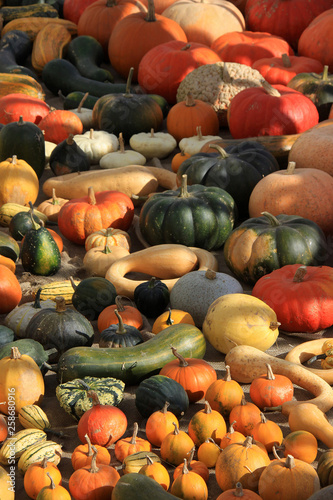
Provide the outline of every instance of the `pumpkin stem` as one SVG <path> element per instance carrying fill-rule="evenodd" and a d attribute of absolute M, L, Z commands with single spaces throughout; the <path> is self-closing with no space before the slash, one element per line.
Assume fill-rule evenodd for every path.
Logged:
<path fill-rule="evenodd" d="M 46 456 L 44 456 L 41 462 L 40 466 L 44 469 L 47 467 L 48 461 L 48 457 Z"/>
<path fill-rule="evenodd" d="M 212 410 L 210 405 L 208 401 L 206 399 L 204 405 L 205 403 L 205 407 L 204 412 L 206 414 L 208 414 L 212 413 Z"/>
<path fill-rule="evenodd" d="M 171 308 L 169 306 L 168 310 L 169 314 L 168 313 L 168 317 L 166 321 L 166 324 L 170 326 L 174 324 L 174 321 L 171 316 L 172 312 Z"/>
<path fill-rule="evenodd" d="M 92 399 L 93 406 L 99 405 L 101 404 L 99 400 L 98 394 L 94 390 L 90 390 L 88 391 L 87 392 L 87 397 L 88 397 Z"/>
<path fill-rule="evenodd" d="M 35 300 L 32 306 L 35 309 L 39 309 L 41 308 L 40 299 L 41 291 L 42 293 L 42 288 L 40 287 L 37 291 L 36 293 Z"/>
<path fill-rule="evenodd" d="M 71 145 L 69 146 L 73 145 L 74 141 L 74 136 L 73 134 L 69 134 L 66 140 L 67 145 Z"/>
<path fill-rule="evenodd" d="M 86 92 L 82 98 L 77 108 L 77 111 L 80 112 L 81 112 L 81 110 L 83 106 L 83 105 L 87 98 L 89 94 L 89 92 Z"/>
<path fill-rule="evenodd" d="M 196 129 L 198 139 L 200 142 L 203 138 L 201 128 L 201 126 L 197 126 Z"/>
<path fill-rule="evenodd" d="M 74 290 L 75 291 L 77 287 L 77 285 L 76 285 L 74 280 L 72 276 L 70 276 L 69 278 L 70 284 L 71 282 L 72 287 Z"/>
<path fill-rule="evenodd" d="M 90 457 L 93 455 L 93 451 L 91 441 L 88 435 L 89 434 L 85 434 L 85 436 L 84 436 L 86 440 L 88 447 L 88 449 L 87 456 Z"/>
<path fill-rule="evenodd" d="M 176 356 L 179 361 L 179 365 L 180 367 L 184 367 L 188 366 L 188 363 L 183 356 L 179 353 L 178 353 L 177 349 L 172 346 L 171 345 L 171 349 L 174 356 Z"/>
<path fill-rule="evenodd" d="M 132 95 L 130 91 L 131 85 L 134 69 L 132 66 L 129 71 L 129 72 L 126 83 L 125 95 L 126 97 L 130 97 Z"/>
<path fill-rule="evenodd" d="M 281 324 L 281 323 L 277 321 L 278 322 L 271 322 L 269 326 L 270 329 L 274 331 L 274 330 L 278 329 L 278 328 Z"/>
<path fill-rule="evenodd" d="M 174 435 L 178 435 L 179 433 L 179 428 L 175 422 L 172 422 L 172 425 L 173 423 L 175 429 L 174 430 Z"/>
<path fill-rule="evenodd" d="M 118 311 L 119 312 L 124 312 L 125 310 L 125 308 L 122 301 L 122 297 L 121 295 L 117 295 L 115 299 L 115 304 Z"/>
<path fill-rule="evenodd" d="M 122 318 L 119 313 L 117 309 L 115 309 L 114 312 L 118 320 L 118 327 L 116 333 L 119 334 L 125 334 L 126 332 Z"/>
<path fill-rule="evenodd" d="M 234 427 L 235 423 L 236 425 L 236 420 L 235 420 L 230 424 L 229 428 L 228 433 L 231 434 L 235 432 Z"/>
<path fill-rule="evenodd" d="M 56 487 L 53 479 L 49 472 L 46 473 L 50 480 L 50 489 L 52 490 L 56 489 L 54 488 Z"/>
<path fill-rule="evenodd" d="M 92 205 L 96 205 L 96 200 L 93 186 L 90 186 L 88 189 L 88 202 Z"/>
<path fill-rule="evenodd" d="M 279 460 L 281 460 L 281 457 L 278 455 L 277 450 L 278 449 L 283 449 L 283 447 L 282 446 L 277 448 L 275 447 L 277 446 L 273 445 L 272 450 L 272 452 L 275 458 Z"/>
<path fill-rule="evenodd" d="M 307 274 L 307 267 L 303 265 L 297 269 L 297 270 L 294 276 L 292 281 L 296 283 L 300 283 L 303 282 L 303 279 L 306 274 Z"/>
<path fill-rule="evenodd" d="M 180 50 L 182 51 L 189 50 L 191 48 L 191 44 L 190 43 L 186 43 Z"/>
<path fill-rule="evenodd" d="M 154 138 L 154 128 L 151 128 L 151 129 L 150 133 L 151 131 L 150 137 L 153 138 Z"/>
<path fill-rule="evenodd" d="M 290 469 L 294 468 L 296 464 L 295 463 L 294 457 L 292 455 L 288 454 L 285 461 L 285 466 L 289 468 Z"/>
<path fill-rule="evenodd" d="M 329 69 L 328 65 L 324 65 L 324 67 L 322 75 L 322 80 L 327 80 L 328 78 L 328 69 Z"/>
<path fill-rule="evenodd" d="M 265 216 L 269 221 L 270 225 L 274 227 L 278 226 L 282 225 L 281 224 L 277 218 L 273 215 L 268 212 L 264 212 L 266 211 L 262 212 L 261 211 L 261 215 Z"/>
<path fill-rule="evenodd" d="M 227 365 L 225 367 L 226 370 L 226 374 L 223 380 L 228 382 L 232 380 L 231 376 L 230 367 L 231 366 Z"/>
<path fill-rule="evenodd" d="M 93 453 L 92 459 L 91 462 L 91 466 L 89 470 L 90 473 L 97 473 L 99 470 L 96 463 L 97 459 L 97 455 L 98 451 L 96 447 L 92 445 Z"/>
<path fill-rule="evenodd" d="M 145 21 L 150 22 L 156 22 L 155 9 L 154 1 L 152 0 L 148 0 L 148 8 L 147 15 L 145 19 Z"/>
<path fill-rule="evenodd" d="M 182 470 L 182 474 L 188 474 L 189 472 L 189 470 L 187 466 L 187 460 L 188 459 L 184 458 L 184 462 Z"/>
<path fill-rule="evenodd" d="M 233 496 L 238 497 L 243 497 L 245 495 L 243 491 L 242 483 L 241 482 L 237 482 L 235 486 L 235 491 L 233 492 Z"/>
<path fill-rule="evenodd" d="M 165 414 L 167 413 L 168 409 L 168 408 L 170 405 L 171 404 L 167 401 L 166 401 L 163 407 L 160 411 Z"/>
<path fill-rule="evenodd" d="M 287 168 L 284 173 L 284 174 L 289 175 L 295 174 L 294 173 L 296 166 L 296 162 L 292 161 L 289 161 L 287 167 Z"/>
<path fill-rule="evenodd" d="M 270 364 L 268 363 L 266 363 L 267 371 L 267 379 L 270 380 L 275 380 L 275 377 Z"/>
<path fill-rule="evenodd" d="M 211 143 L 210 145 L 209 143 L 209 148 L 212 148 L 217 150 L 220 154 L 221 159 L 224 159 L 229 157 L 228 153 L 219 145 L 215 143 Z"/>
<path fill-rule="evenodd" d="M 267 423 L 267 420 L 263 412 L 260 412 L 261 422 L 262 423 L 264 424 Z"/>
<path fill-rule="evenodd" d="M 264 80 L 261 81 L 262 85 L 262 86 L 266 93 L 273 97 L 281 97 L 281 93 L 266 81 Z"/>
<path fill-rule="evenodd" d="M 196 105 L 193 95 L 191 92 L 188 92 L 187 95 L 185 102 L 185 106 L 190 107 L 192 107 Z"/>
<path fill-rule="evenodd" d="M 56 312 L 59 313 L 64 312 L 67 310 L 65 298 L 61 296 L 55 298 L 56 306 Z"/>
<path fill-rule="evenodd" d="M 285 68 L 290 68 L 291 66 L 291 62 L 290 58 L 288 54 L 285 53 L 281 55 L 282 63 Z"/>
<path fill-rule="evenodd" d="M 206 278 L 211 280 L 216 279 L 216 271 L 212 270 L 213 269 L 208 268 L 205 273 L 205 276 Z"/>
<path fill-rule="evenodd" d="M 56 193 L 55 188 L 52 188 L 52 202 L 51 200 L 52 205 L 59 205 L 59 201 L 57 197 L 56 198 Z"/>
<path fill-rule="evenodd" d="M 20 359 L 21 357 L 21 353 L 20 353 L 18 348 L 15 346 L 13 347 L 11 347 L 11 359 Z"/>
<path fill-rule="evenodd" d="M 123 136 L 122 132 L 120 132 L 119 135 L 118 139 L 119 143 L 119 152 L 121 153 L 125 153 L 125 148 Z"/>
<path fill-rule="evenodd" d="M 146 455 L 147 463 L 147 465 L 152 465 L 154 462 L 150 456 L 148 455 Z"/>
<path fill-rule="evenodd" d="M 136 439 L 138 431 L 138 424 L 139 423 L 135 422 L 133 428 L 133 432 L 130 442 L 130 444 L 136 444 Z"/>
<path fill-rule="evenodd" d="M 89 133 L 89 139 L 92 140 L 93 138 L 94 129 L 92 128 L 90 128 Z"/>
<path fill-rule="evenodd" d="M 191 467 L 190 465 L 193 460 L 195 451 L 195 448 L 196 450 L 195 446 L 193 446 L 190 451 L 190 454 L 188 460 L 188 467 L 191 471 Z"/>
<path fill-rule="evenodd" d="M 189 197 L 189 194 L 187 190 L 187 175 L 185 174 L 183 174 L 181 178 L 181 183 L 179 196 L 180 198 L 184 198 Z"/>

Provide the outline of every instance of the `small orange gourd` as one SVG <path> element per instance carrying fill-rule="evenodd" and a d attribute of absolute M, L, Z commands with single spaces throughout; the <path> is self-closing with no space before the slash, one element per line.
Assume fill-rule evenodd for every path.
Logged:
<path fill-rule="evenodd" d="M 171 309 L 170 307 L 160 315 L 155 320 L 152 327 L 152 333 L 156 334 L 174 324 L 184 323 L 189 324 L 195 325 L 194 321 L 191 315 L 187 312 L 182 310 L 176 309 Z"/>
<path fill-rule="evenodd" d="M 191 155 L 189 153 L 185 153 L 184 150 L 179 151 L 181 152 L 175 154 L 172 159 L 171 162 L 171 168 L 173 172 L 177 173 L 178 170 L 180 166 L 186 159 L 190 158 Z"/>
<path fill-rule="evenodd" d="M 159 462 L 155 462 L 151 459 L 149 455 L 147 455 L 147 464 L 142 467 L 139 471 L 139 473 L 144 475 L 150 477 L 156 481 L 167 491 L 170 485 L 170 478 L 169 473 L 165 466 Z"/>
<path fill-rule="evenodd" d="M 256 378 L 252 382 L 250 386 L 250 396 L 252 401 L 261 409 L 278 406 L 287 401 L 291 401 L 294 393 L 294 388 L 290 379 L 284 375 L 278 374 L 274 374 L 272 369 L 269 363 L 267 363 L 267 374 Z"/>
<path fill-rule="evenodd" d="M 192 471 L 188 470 L 186 457 L 185 457 L 182 472 L 173 482 L 171 486 L 171 493 L 177 497 L 181 498 L 185 500 L 207 500 L 208 496 L 208 490 L 207 485 L 203 478 L 199 475 Z"/>
<path fill-rule="evenodd" d="M 283 439 L 283 435 L 282 431 L 280 427 L 276 422 L 266 419 L 265 415 L 261 412 L 261 421 L 254 425 L 252 432 L 253 439 L 262 443 L 266 448 L 268 452 L 272 452 L 273 446 L 277 446 L 281 445 Z"/>
<path fill-rule="evenodd" d="M 152 451 L 152 447 L 150 442 L 146 439 L 137 437 L 138 429 L 138 424 L 139 423 L 135 422 L 133 428 L 133 433 L 131 437 L 122 438 L 117 441 L 114 449 L 115 455 L 118 461 L 121 462 L 128 456 L 136 452 L 143 451 Z"/>
<path fill-rule="evenodd" d="M 138 309 L 133 305 L 128 304 L 124 304 L 125 297 L 117 295 L 115 299 L 115 304 L 109 305 L 99 314 L 97 322 L 97 327 L 99 332 L 101 332 L 113 324 L 118 324 L 119 321 L 116 315 L 115 310 L 116 310 L 120 313 L 124 323 L 127 325 L 133 326 L 138 329 L 142 329 L 143 325 L 143 319 L 142 315 Z"/>
<path fill-rule="evenodd" d="M 38 494 L 36 498 L 36 500 L 71 500 L 71 496 L 66 489 L 62 486 L 60 484 L 56 485 L 53 480 L 53 479 L 48 472 L 47 474 L 50 480 L 50 484 L 46 486 L 43 487 Z"/>
<path fill-rule="evenodd" d="M 205 401 L 205 408 L 195 413 L 189 422 L 188 431 L 189 436 L 191 437 L 196 446 L 200 446 L 207 439 L 213 437 L 216 429 L 224 427 L 225 434 L 227 430 L 225 421 L 223 417 L 220 413 L 215 410 L 212 410 L 208 401 Z"/>
<path fill-rule="evenodd" d="M 177 466 L 182 463 L 183 463 L 184 459 L 189 457 L 192 449 L 194 447 L 194 443 L 192 439 L 185 431 L 179 430 L 178 426 L 174 421 L 174 431 L 168 434 L 163 440 L 161 444 L 160 453 L 162 460 L 163 460 L 173 465 Z"/>
<path fill-rule="evenodd" d="M 71 456 L 71 462 L 74 470 L 87 466 L 91 465 L 93 455 L 93 451 L 90 438 L 86 433 L 85 438 L 87 443 L 76 446 Z M 107 448 L 99 445 L 94 445 L 97 451 L 96 462 L 97 465 L 102 464 L 109 465 L 111 461 L 111 456 Z"/>
<path fill-rule="evenodd" d="M 0 443 L 4 441 L 7 437 L 8 435 L 8 429 L 7 422 L 4 416 L 0 414 Z"/>
<path fill-rule="evenodd" d="M 244 395 L 244 391 L 240 385 L 236 380 L 232 380 L 230 372 L 230 367 L 226 364 L 226 373 L 224 379 L 218 379 L 209 386 L 206 392 L 205 398 L 209 403 L 212 409 L 220 412 L 223 417 L 228 417 L 233 407 L 240 404 Z"/>
<path fill-rule="evenodd" d="M 282 443 L 277 449 L 282 451 L 285 458 L 287 455 L 291 455 L 295 458 L 302 460 L 308 463 L 313 463 L 316 459 L 318 451 L 318 442 L 315 436 L 311 433 L 305 430 L 299 430 L 288 433 L 288 435 L 284 437 Z"/>
<path fill-rule="evenodd" d="M 38 495 L 42 488 L 50 486 L 50 479 L 52 479 L 54 485 L 61 485 L 62 481 L 62 476 L 56 464 L 48 461 L 48 457 L 46 455 L 45 458 L 40 462 L 30 464 L 25 473 L 24 478 L 24 489 L 28 496 L 33 499 L 36 499 Z"/>
<path fill-rule="evenodd" d="M 212 438 L 208 438 L 199 447 L 197 453 L 199 461 L 203 462 L 209 468 L 215 467 L 218 457 L 222 450 L 216 442 Z"/>
<path fill-rule="evenodd" d="M 203 462 L 199 460 L 195 460 L 193 457 L 196 449 L 194 445 L 191 451 L 190 455 L 187 461 L 187 465 L 188 469 L 200 475 L 205 481 L 207 483 L 209 479 L 209 470 L 206 464 Z M 181 463 L 174 469 L 173 474 L 173 480 L 175 480 L 182 472 L 183 467 L 183 463 Z"/>
<path fill-rule="evenodd" d="M 174 422 L 179 428 L 179 423 L 177 418 L 171 411 L 167 411 L 170 404 L 166 402 L 163 408 L 152 413 L 148 418 L 146 424 L 146 430 L 145 428 L 147 439 L 155 446 L 160 447 L 163 440 L 169 433 L 173 432 L 174 428 Z"/>
<path fill-rule="evenodd" d="M 229 418 L 231 422 L 235 421 L 234 429 L 240 432 L 246 436 L 251 435 L 255 424 L 261 421 L 261 413 L 259 407 L 252 403 L 246 401 L 245 396 L 243 396 L 241 403 L 233 408 L 230 413 Z"/>
<path fill-rule="evenodd" d="M 218 496 L 216 500 L 234 500 L 237 498 L 242 498 L 242 500 L 262 500 L 260 496 L 255 492 L 251 490 L 247 489 L 243 489 L 242 484 L 241 482 L 237 482 L 235 488 L 230 489 L 225 491 Z"/>
<path fill-rule="evenodd" d="M 231 444 L 237 442 L 242 442 L 244 441 L 246 436 L 240 432 L 234 430 L 234 426 L 236 422 L 237 421 L 234 421 L 230 424 L 228 432 L 222 436 L 220 440 L 216 439 L 216 435 L 215 437 L 216 441 L 222 449 Z"/>

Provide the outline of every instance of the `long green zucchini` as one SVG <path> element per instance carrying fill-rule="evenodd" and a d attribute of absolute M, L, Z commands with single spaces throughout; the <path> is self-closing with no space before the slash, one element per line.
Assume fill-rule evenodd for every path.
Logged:
<path fill-rule="evenodd" d="M 76 347 L 70 349 L 62 354 L 59 360 L 57 369 L 58 377 L 61 383 L 78 378 L 82 378 L 86 376 L 99 377 L 113 377 L 123 381 L 127 384 L 132 385 L 138 384 L 145 377 L 158 372 L 168 362 L 174 360 L 170 344 L 185 358 L 203 358 L 206 350 L 206 342 L 201 330 L 192 325 L 184 324 L 177 324 L 169 327 L 144 343 L 131 347 L 116 349 L 112 348 Z"/>
<path fill-rule="evenodd" d="M 128 473 L 120 478 L 113 490 L 112 495 L 112 500 L 149 500 L 153 498 L 156 500 L 170 500 L 179 498 L 164 490 L 164 489 L 158 482 L 151 478 L 139 473 Z"/>

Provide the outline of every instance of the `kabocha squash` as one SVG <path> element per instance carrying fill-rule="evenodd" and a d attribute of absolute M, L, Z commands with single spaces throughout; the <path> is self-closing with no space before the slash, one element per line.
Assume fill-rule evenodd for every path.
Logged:
<path fill-rule="evenodd" d="M 139 224 L 142 235 L 149 244 L 154 245 L 169 243 L 199 247 L 210 251 L 221 247 L 231 232 L 236 218 L 237 210 L 233 198 L 225 191 L 218 187 L 208 187 L 197 184 L 187 187 L 187 176 L 183 175 L 181 187 L 177 191 L 172 190 L 154 194 L 145 202 L 140 212 Z M 181 219 L 182 225 L 178 224 Z"/>
<path fill-rule="evenodd" d="M 72 303 L 75 309 L 86 317 L 90 321 L 96 320 L 105 307 L 115 304 L 116 292 L 114 285 L 103 277 L 91 277 L 81 280 L 79 284 L 75 284 L 73 279 L 69 278 L 74 289 L 74 292 L 72 298 Z"/>
<path fill-rule="evenodd" d="M 95 193 L 91 186 L 88 190 L 88 195 L 80 198 L 69 200 L 61 209 L 58 216 L 58 225 L 62 234 L 75 243 L 84 245 L 86 237 L 101 229 L 106 228 L 111 226 L 118 229 L 127 230 L 131 225 L 134 214 L 134 206 L 129 196 L 122 192 L 118 191 L 103 191 Z"/>
<path fill-rule="evenodd" d="M 55 23 L 49 23 L 39 31 L 33 43 L 31 58 L 31 63 L 36 72 L 40 75 L 45 65 L 51 60 L 58 58 L 62 58 L 65 50 L 70 42 L 72 37 L 71 33 L 63 25 Z"/>
<path fill-rule="evenodd" d="M 77 348 L 69 350 L 60 357 L 58 364 L 58 377 L 62 383 L 77 378 L 81 378 L 85 376 L 106 377 L 115 377 L 129 384 L 137 384 L 139 380 L 160 369 L 168 362 L 172 360 L 173 356 L 169 348 L 171 344 L 186 357 L 194 357 L 201 358 L 205 355 L 206 345 L 205 338 L 199 329 L 191 325 L 180 324 L 170 326 L 167 331 L 161 332 L 145 342 L 136 346 L 123 349 Z"/>
<path fill-rule="evenodd" d="M 30 356 L 36 363 L 44 375 L 50 365 L 48 363 L 50 356 L 56 352 L 56 350 L 51 348 L 51 349 L 44 350 L 43 346 L 39 342 L 29 338 L 22 338 L 17 340 L 8 342 L 7 344 L 2 346 L 0 350 L 0 359 L 11 355 L 12 348 L 16 348 L 19 349 L 20 353 L 26 355 Z"/>
<path fill-rule="evenodd" d="M 13 347 L 11 351 L 11 355 L 5 357 L 0 360 L 0 366 L 2 375 L 0 387 L 1 409 L 2 413 L 8 414 L 14 411 L 17 416 L 21 408 L 28 404 L 38 404 L 42 401 L 45 389 L 43 377 L 41 372 L 34 360 L 30 356 L 23 354 L 22 356 L 17 348 Z"/>
<path fill-rule="evenodd" d="M 2 180 L 0 191 L 0 205 L 11 202 L 25 205 L 30 202 L 34 203 L 36 200 L 38 195 L 39 183 L 37 175 L 31 166 L 24 160 L 19 160 L 15 154 L 11 157 L 0 161 L 0 173 Z"/>
<path fill-rule="evenodd" d="M 77 421 L 81 418 L 84 413 L 92 408 L 93 404 L 92 399 L 89 394 L 89 391 L 93 391 L 96 393 L 100 403 L 106 405 L 118 406 L 123 398 L 123 393 L 125 385 L 123 381 L 110 377 L 96 378 L 98 377 L 84 377 L 81 379 L 75 379 L 69 382 L 59 384 L 56 388 L 56 396 L 61 407 Z"/>
<path fill-rule="evenodd" d="M 279 334 L 277 317 L 275 312 L 261 300 L 246 294 L 237 294 L 227 294 L 216 299 L 209 307 L 204 321 L 202 326 L 202 330 L 206 339 L 219 351 L 226 354 L 236 345 L 243 345 L 252 346 L 264 351 L 273 345 Z"/>
<path fill-rule="evenodd" d="M 118 324 L 111 325 L 101 332 L 99 344 L 99 347 L 112 348 L 120 348 L 125 347 L 125 348 L 139 344 L 143 343 L 143 337 L 139 330 L 135 327 L 130 325 L 124 324 L 121 316 L 115 308 L 115 313 L 118 319 Z"/>
<path fill-rule="evenodd" d="M 239 280 L 249 283 L 254 283 L 264 276 L 281 267 L 298 263 L 313 266 L 323 264 L 327 258 L 327 248 L 326 237 L 317 223 L 297 215 L 279 215 L 275 216 L 268 212 L 264 211 L 261 216 L 252 217 L 241 224 L 229 235 L 224 247 L 224 256 L 226 264 Z"/>

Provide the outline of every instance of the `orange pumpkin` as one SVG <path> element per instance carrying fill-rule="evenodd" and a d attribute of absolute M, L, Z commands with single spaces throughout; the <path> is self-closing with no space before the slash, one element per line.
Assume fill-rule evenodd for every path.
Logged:
<path fill-rule="evenodd" d="M 80 469 L 80 468 L 91 465 L 92 459 L 94 453 L 89 436 L 85 434 L 86 444 L 83 444 L 76 446 L 71 456 L 71 462 L 74 470 Z M 99 465 L 100 464 L 109 465 L 111 461 L 111 456 L 107 448 L 94 444 L 97 451 L 96 460 L 96 464 Z"/>
<path fill-rule="evenodd" d="M 195 460 L 193 459 L 195 451 L 195 447 L 193 447 L 187 461 L 187 465 L 188 469 L 200 475 L 204 480 L 207 483 L 209 479 L 209 474 L 210 476 L 209 470 L 206 464 L 203 462 L 199 460 Z M 173 474 L 173 480 L 175 480 L 182 472 L 183 467 L 183 463 L 181 463 L 174 469 Z"/>
<path fill-rule="evenodd" d="M 311 433 L 307 431 L 303 430 L 299 430 L 288 433 L 284 438 L 281 445 L 277 449 L 282 451 L 285 458 L 288 455 L 292 455 L 294 458 L 302 460 L 308 463 L 313 463 L 316 459 L 318 451 L 318 442 L 315 436 Z"/>
<path fill-rule="evenodd" d="M 174 431 L 170 433 L 163 439 L 160 449 L 160 453 L 162 460 L 168 462 L 173 465 L 177 466 L 182 463 L 183 463 L 184 459 L 189 457 L 192 449 L 194 447 L 194 443 L 191 437 L 184 431 L 179 429 L 178 425 L 173 421 Z"/>
<path fill-rule="evenodd" d="M 283 435 L 282 431 L 280 427 L 276 422 L 266 419 L 265 415 L 261 412 L 261 421 L 254 425 L 252 432 L 253 439 L 262 443 L 266 448 L 268 452 L 272 452 L 273 446 L 277 446 L 281 445 L 283 439 Z"/>
<path fill-rule="evenodd" d="M 57 222 L 58 218 L 58 214 L 61 208 L 68 200 L 69 199 L 59 198 L 56 195 L 55 189 L 53 187 L 52 192 L 52 198 L 46 200 L 40 203 L 37 208 L 38 211 L 45 214 L 50 221 Z"/>
<path fill-rule="evenodd" d="M 42 461 L 30 464 L 26 471 L 24 475 L 24 489 L 27 494 L 30 498 L 36 499 L 38 494 L 42 488 L 50 485 L 50 475 L 55 485 L 61 485 L 62 481 L 62 476 L 56 464 L 49 462 L 46 456 Z"/>
<path fill-rule="evenodd" d="M 237 421 L 234 421 L 230 424 L 228 432 L 223 435 L 219 441 L 215 438 L 217 443 L 222 449 L 231 444 L 237 442 L 242 442 L 244 441 L 246 436 L 240 432 L 234 430 L 234 426 L 236 422 Z"/>
<path fill-rule="evenodd" d="M 254 425 L 261 421 L 261 413 L 259 408 L 255 404 L 246 401 L 245 396 L 243 396 L 241 403 L 238 405 L 234 406 L 230 413 L 229 418 L 230 422 L 235 422 L 234 429 L 240 432 L 246 436 L 251 435 L 253 430 Z"/>
<path fill-rule="evenodd" d="M 12 259 L 8 257 L 1 255 L 0 256 L 0 265 L 2 265 L 6 267 L 15 274 L 16 270 L 16 265 Z"/>
<path fill-rule="evenodd" d="M 174 431 L 174 424 L 179 428 L 179 423 L 177 417 L 173 413 L 167 410 L 170 403 L 166 402 L 162 410 L 158 410 L 152 413 L 148 418 L 146 424 L 146 430 L 145 428 L 147 439 L 155 446 L 160 447 L 163 440 L 168 434 Z"/>
<path fill-rule="evenodd" d="M 38 127 L 43 131 L 45 140 L 53 143 L 58 144 L 67 139 L 70 134 L 79 135 L 83 133 L 83 125 L 81 119 L 76 114 L 69 110 L 53 109 L 38 123 Z"/>
<path fill-rule="evenodd" d="M 170 483 L 170 476 L 168 471 L 165 466 L 158 462 L 154 462 L 148 454 L 147 456 L 147 464 L 142 467 L 139 471 L 139 473 L 151 478 L 158 482 L 166 491 L 169 489 Z"/>
<path fill-rule="evenodd" d="M 22 205 L 28 205 L 30 201 L 33 205 L 37 198 L 39 190 L 39 181 L 36 173 L 32 167 L 23 159 L 18 159 L 16 155 L 13 155 L 12 158 L 9 158 L 0 162 L 0 176 L 1 180 L 0 189 L 0 206 L 6 203 L 16 203 Z"/>
<path fill-rule="evenodd" d="M 241 482 L 237 482 L 234 488 L 225 491 L 218 496 L 216 500 L 236 500 L 234 499 L 240 497 L 244 500 L 262 500 L 260 496 L 256 493 L 251 490 L 247 489 L 243 489 L 242 484 Z"/>
<path fill-rule="evenodd" d="M 299 55 L 304 56 L 311 57 L 319 61 L 324 65 L 329 65 L 329 72 L 333 72 L 333 38 L 332 34 L 333 12 L 333 7 L 316 16 L 312 21 L 304 30 L 301 35 L 298 42 L 298 51 Z"/>
<path fill-rule="evenodd" d="M 133 428 L 133 433 L 131 437 L 121 438 L 116 442 L 114 450 L 116 458 L 119 462 L 123 462 L 126 457 L 134 453 L 142 451 L 152 451 L 152 447 L 150 442 L 146 439 L 137 437 L 138 429 L 138 424 L 139 423 L 135 422 Z"/>
<path fill-rule="evenodd" d="M 209 469 L 215 467 L 218 457 L 222 450 L 216 442 L 211 438 L 207 438 L 204 442 L 200 444 L 197 453 L 199 461 L 203 462 Z"/>
<path fill-rule="evenodd" d="M 208 496 L 208 489 L 206 483 L 203 478 L 199 475 L 192 471 L 188 470 L 187 465 L 187 461 L 188 460 L 184 459 L 184 463 L 181 474 L 174 480 L 171 486 L 170 492 L 177 497 L 186 500 L 207 500 Z"/>
<path fill-rule="evenodd" d="M 6 420 L 4 416 L 2 415 L 0 415 L 0 443 L 1 443 L 7 438 L 8 434 L 8 428 Z"/>
<path fill-rule="evenodd" d="M 177 173 L 178 170 L 183 161 L 184 161 L 189 158 L 190 158 L 191 155 L 189 153 L 185 153 L 184 150 L 179 151 L 181 152 L 175 154 L 172 159 L 171 162 L 171 168 L 173 172 Z"/>
<path fill-rule="evenodd" d="M 116 309 L 120 314 L 124 324 L 132 326 L 140 330 L 143 326 L 143 317 L 139 310 L 135 307 L 131 305 L 124 305 L 124 301 L 125 297 L 117 295 L 115 300 L 115 304 L 108 306 L 99 314 L 97 322 L 97 328 L 100 333 L 111 325 L 118 324 L 119 320 L 115 312 Z"/>
<path fill-rule="evenodd" d="M 14 273 L 11 269 L 5 265 L 0 263 L 0 314 L 6 314 L 13 310 L 20 302 L 22 297 L 22 292 L 20 284 Z"/>
<path fill-rule="evenodd" d="M 205 398 L 209 403 L 212 409 L 220 412 L 223 417 L 227 417 L 234 406 L 241 404 L 244 392 L 239 383 L 231 378 L 230 367 L 226 364 L 226 373 L 224 379 L 218 379 L 209 386 L 206 392 Z"/>
<path fill-rule="evenodd" d="M 209 401 L 205 401 L 205 408 L 195 413 L 189 422 L 188 431 L 189 436 L 191 437 L 196 446 L 200 446 L 205 440 L 209 438 L 213 438 L 215 430 L 220 427 L 222 429 L 224 425 L 225 434 L 227 430 L 225 421 L 223 417 L 218 411 L 212 410 L 208 402 Z"/>
<path fill-rule="evenodd" d="M 290 379 L 283 375 L 273 373 L 271 366 L 267 363 L 267 374 L 256 378 L 251 382 L 250 389 L 250 396 L 254 404 L 256 404 L 259 408 L 263 410 L 266 408 L 278 406 L 287 401 L 292 400 L 294 393 L 294 387 Z"/>

